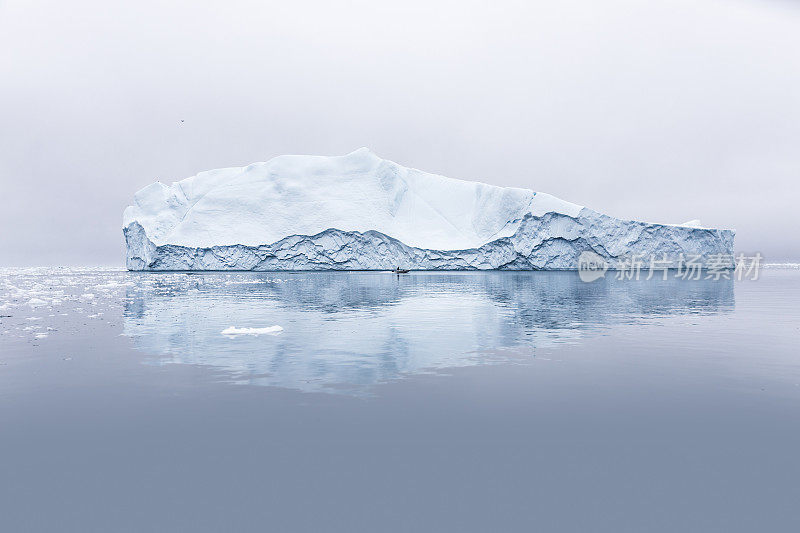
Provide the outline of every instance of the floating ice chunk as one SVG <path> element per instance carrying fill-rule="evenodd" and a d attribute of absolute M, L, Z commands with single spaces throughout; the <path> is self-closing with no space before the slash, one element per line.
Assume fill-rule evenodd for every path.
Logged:
<path fill-rule="evenodd" d="M 129 287 L 133 285 L 131 282 L 120 282 L 112 281 L 107 283 L 94 286 L 94 290 L 95 289 L 102 291 L 108 291 L 125 287 Z"/>
<path fill-rule="evenodd" d="M 785 262 L 781 263 L 763 263 L 761 268 L 776 269 L 800 269 L 800 263 Z"/>
<path fill-rule="evenodd" d="M 47 305 L 47 302 L 39 298 L 31 298 L 26 304 L 32 307 L 38 307 Z"/>
<path fill-rule="evenodd" d="M 222 331 L 221 334 L 231 337 L 242 335 L 250 335 L 255 336 L 264 334 L 269 335 L 277 335 L 283 332 L 283 328 L 278 325 L 261 328 L 239 328 L 232 326 Z"/>
<path fill-rule="evenodd" d="M 126 263 L 129 270 L 279 270 L 390 270 L 398 267 L 417 270 L 577 270 L 579 255 L 586 250 L 600 254 L 612 269 L 620 268 L 630 255 L 667 257 L 675 264 L 681 255 L 733 254 L 734 231 L 694 227 L 695 220 L 683 225 L 654 224 L 614 218 L 541 192 L 453 179 L 406 167 L 381 158 L 364 148 L 343 156 L 280 156 L 264 163 L 204 172 L 168 186 L 157 182 L 139 191 L 123 215 L 123 228 L 127 249 Z M 230 279 L 228 285 L 251 281 Z"/>

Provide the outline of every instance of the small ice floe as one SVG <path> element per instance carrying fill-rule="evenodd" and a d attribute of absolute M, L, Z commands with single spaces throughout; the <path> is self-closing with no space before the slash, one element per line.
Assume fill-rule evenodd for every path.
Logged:
<path fill-rule="evenodd" d="M 116 289 L 125 287 L 129 287 L 133 285 L 131 282 L 121 282 L 111 281 L 104 284 L 97 285 L 93 288 L 102 291 L 108 291 Z"/>
<path fill-rule="evenodd" d="M 38 307 L 47 305 L 47 302 L 39 298 L 32 298 L 26 303 L 31 307 Z"/>
<path fill-rule="evenodd" d="M 95 296 L 93 293 L 85 293 L 80 296 L 80 297 L 81 300 L 86 301 L 94 300 Z"/>
<path fill-rule="evenodd" d="M 783 262 L 781 263 L 763 263 L 761 266 L 766 269 L 800 269 L 800 263 L 788 262 Z"/>
<path fill-rule="evenodd" d="M 261 328 L 239 328 L 232 326 L 222 331 L 221 334 L 230 337 L 235 337 L 241 335 L 250 335 L 254 336 L 261 335 L 277 335 L 283 332 L 283 328 L 278 325 Z"/>
<path fill-rule="evenodd" d="M 35 338 L 38 339 L 42 339 L 48 337 L 48 333 L 41 332 L 43 333 L 39 333 L 35 334 Z"/>

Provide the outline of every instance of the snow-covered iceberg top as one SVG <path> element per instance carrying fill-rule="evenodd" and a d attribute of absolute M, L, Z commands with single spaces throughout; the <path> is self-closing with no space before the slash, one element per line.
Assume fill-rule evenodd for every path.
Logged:
<path fill-rule="evenodd" d="M 240 244 L 251 246 L 272 243 L 291 235 L 313 235 L 331 228 L 347 231 L 377 231 L 414 247 L 443 250 L 469 249 L 514 233 L 525 214 L 553 211 L 576 216 L 582 207 L 530 189 L 499 187 L 477 182 L 458 180 L 413 169 L 380 158 L 364 147 L 347 155 L 334 157 L 287 155 L 247 166 L 206 171 L 167 186 L 157 181 L 136 193 L 133 205 L 125 209 L 123 227 L 137 221 L 154 243 L 199 247 Z"/>
<path fill-rule="evenodd" d="M 286 155 L 253 165 L 202 172 L 168 186 L 157 181 L 136 193 L 133 204 L 125 210 L 123 223 L 128 249 L 128 267 L 134 269 L 375 269 L 402 264 L 414 268 L 574 268 L 573 253 L 584 247 L 611 259 L 639 238 L 619 231 L 675 227 L 656 238 L 666 242 L 676 236 L 682 239 L 699 229 L 699 221 L 673 226 L 623 222 L 541 192 L 449 178 L 398 165 L 362 148 L 346 155 L 337 157 Z M 544 243 L 551 257 L 535 254 Z M 730 231 L 730 241 L 715 247 L 728 250 L 734 237 Z M 529 240 L 537 236 L 542 239 L 538 245 Z M 471 251 L 468 259 L 458 251 Z M 687 248 L 679 245 L 669 251 Z"/>

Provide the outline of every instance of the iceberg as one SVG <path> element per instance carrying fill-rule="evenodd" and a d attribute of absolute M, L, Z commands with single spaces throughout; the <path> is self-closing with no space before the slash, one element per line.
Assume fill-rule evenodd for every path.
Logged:
<path fill-rule="evenodd" d="M 703 228 L 697 220 L 675 226 L 618 219 L 541 192 L 454 179 L 417 170 L 381 158 L 364 147 L 341 157 L 287 155 L 242 167 L 211 170 L 168 185 L 157 182 L 138 191 L 123 216 L 123 230 L 127 251 L 126 263 L 128 270 L 389 270 L 397 267 L 416 270 L 577 270 L 581 253 L 590 252 L 603 259 L 613 270 L 632 257 L 655 257 L 671 266 L 688 256 L 725 256 L 732 265 L 734 230 Z"/>

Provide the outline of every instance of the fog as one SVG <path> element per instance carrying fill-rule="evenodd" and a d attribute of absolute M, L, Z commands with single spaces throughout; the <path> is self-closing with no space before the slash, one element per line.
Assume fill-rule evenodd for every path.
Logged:
<path fill-rule="evenodd" d="M 698 218 L 707 226 L 737 229 L 737 250 L 762 253 L 768 261 L 800 258 L 797 208 L 800 170 L 800 7 L 793 2 L 774 0 L 693 0 L 518 2 L 227 2 L 221 3 L 142 1 L 112 6 L 110 2 L 0 1 L 0 265 L 125 265 L 120 217 L 136 190 L 156 180 L 171 182 L 211 168 L 244 165 L 288 153 L 338 155 L 366 145 L 383 158 L 446 176 L 544 191 L 618 217 L 673 223 Z"/>

